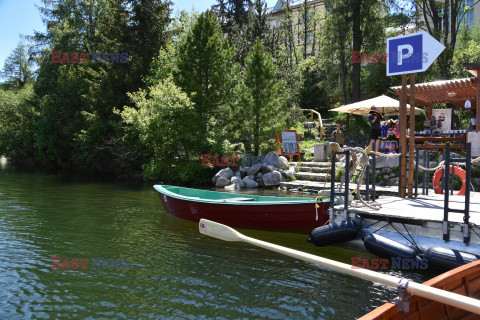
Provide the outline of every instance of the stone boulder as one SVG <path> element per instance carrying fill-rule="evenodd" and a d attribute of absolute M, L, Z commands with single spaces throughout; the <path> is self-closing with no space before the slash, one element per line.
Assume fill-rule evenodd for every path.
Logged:
<path fill-rule="evenodd" d="M 279 155 L 272 151 L 265 156 L 263 163 L 264 166 L 269 165 L 276 167 L 279 165 Z"/>
<path fill-rule="evenodd" d="M 399 180 L 399 178 L 391 178 L 393 179 L 389 179 L 387 183 L 387 186 L 398 186 Z"/>
<path fill-rule="evenodd" d="M 381 173 L 384 174 L 390 174 L 393 170 L 389 167 L 384 167 L 383 169 L 382 167 Z"/>
<path fill-rule="evenodd" d="M 265 185 L 262 177 L 258 177 L 254 180 L 258 183 L 259 187 L 264 187 Z"/>
<path fill-rule="evenodd" d="M 285 176 L 288 179 L 293 179 L 295 176 L 295 168 L 293 167 L 287 170 L 282 170 L 280 171 L 284 177 Z"/>
<path fill-rule="evenodd" d="M 275 170 L 275 167 L 271 165 L 263 165 L 262 168 L 262 173 L 266 174 L 267 173 L 271 172 Z"/>
<path fill-rule="evenodd" d="M 234 173 L 232 169 L 230 168 L 225 168 L 221 170 L 212 178 L 212 182 L 215 183 L 216 183 L 219 178 L 221 178 L 229 180 L 234 176 Z"/>
<path fill-rule="evenodd" d="M 245 178 L 243 181 L 245 185 L 246 188 L 258 188 L 259 186 L 259 184 L 255 181 L 254 180 L 249 178 Z"/>
<path fill-rule="evenodd" d="M 400 166 L 399 165 L 399 157 L 385 157 L 381 156 L 376 158 L 376 168 L 378 169 L 382 169 L 386 167 L 391 168 Z"/>
<path fill-rule="evenodd" d="M 231 183 L 234 184 L 238 184 L 239 186 L 239 188 L 245 188 L 245 185 L 243 181 L 240 177 L 236 176 L 235 176 L 231 178 Z"/>
<path fill-rule="evenodd" d="M 287 159 L 283 156 L 280 156 L 278 160 L 278 166 L 276 166 L 280 169 L 288 170 L 289 168 L 289 163 Z"/>
<path fill-rule="evenodd" d="M 238 185 L 240 184 L 232 184 L 230 185 L 225 187 L 225 189 L 231 191 L 239 190 L 242 188 Z"/>
<path fill-rule="evenodd" d="M 258 163 L 253 165 L 247 170 L 246 174 L 249 175 L 256 175 L 262 168 L 262 164 Z"/>
<path fill-rule="evenodd" d="M 265 185 L 266 186 L 279 186 L 282 181 L 282 175 L 280 172 L 276 171 L 271 171 L 273 172 L 266 173 L 262 178 Z"/>
<path fill-rule="evenodd" d="M 231 183 L 230 179 L 227 179 L 223 177 L 220 177 L 216 180 L 215 185 L 217 187 L 225 187 L 231 185 Z"/>

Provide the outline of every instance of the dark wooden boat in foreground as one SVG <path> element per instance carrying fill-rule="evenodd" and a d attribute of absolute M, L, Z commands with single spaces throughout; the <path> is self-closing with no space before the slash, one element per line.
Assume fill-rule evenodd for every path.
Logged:
<path fill-rule="evenodd" d="M 421 320 L 446 319 L 444 320 L 469 319 L 480 319 L 480 314 L 476 314 L 438 302 L 416 296 L 410 297 L 410 310 L 406 314 L 398 310 L 397 306 L 392 303 L 387 303 L 381 306 L 359 319 L 360 320 L 396 320 L 405 319 L 412 320 L 416 319 Z M 438 276 L 424 283 L 426 285 L 437 288 L 474 298 L 480 298 L 480 260 L 476 261 L 449 271 Z"/>
<path fill-rule="evenodd" d="M 305 231 L 309 232 L 313 229 L 326 223 L 328 219 L 328 210 L 330 202 L 318 202 L 319 208 L 315 209 L 315 198 L 300 198 L 265 196 L 245 194 L 235 194 L 164 185 L 155 185 L 154 187 L 159 193 L 162 201 L 168 213 L 179 218 L 195 222 L 204 218 L 238 228 L 292 231 Z"/>

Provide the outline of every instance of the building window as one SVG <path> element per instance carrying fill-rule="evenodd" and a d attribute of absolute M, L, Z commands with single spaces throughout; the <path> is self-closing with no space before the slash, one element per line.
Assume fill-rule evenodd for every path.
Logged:
<path fill-rule="evenodd" d="M 463 0 L 461 4 L 459 10 L 458 17 L 458 21 L 460 21 L 462 27 L 468 28 L 469 29 L 473 28 L 474 24 L 474 0 Z"/>
<path fill-rule="evenodd" d="M 271 29 L 276 28 L 278 28 L 278 19 L 273 19 L 275 20 L 271 20 L 270 23 L 270 27 Z"/>

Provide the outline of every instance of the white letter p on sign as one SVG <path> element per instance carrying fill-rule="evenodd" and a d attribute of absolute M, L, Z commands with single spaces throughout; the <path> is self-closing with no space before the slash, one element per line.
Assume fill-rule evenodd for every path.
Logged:
<path fill-rule="evenodd" d="M 413 48 L 411 45 L 407 44 L 403 45 L 399 45 L 397 51 L 398 49 L 397 63 L 398 65 L 402 65 L 403 59 L 406 59 L 413 55 Z M 404 50 L 408 50 L 407 51 L 404 55 Z"/>

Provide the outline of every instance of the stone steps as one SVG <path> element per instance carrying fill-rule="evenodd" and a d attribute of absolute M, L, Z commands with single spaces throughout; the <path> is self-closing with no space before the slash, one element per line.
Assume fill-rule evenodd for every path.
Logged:
<path fill-rule="evenodd" d="M 329 180 L 330 182 L 330 178 L 328 173 L 322 173 L 304 172 L 297 172 L 295 175 L 296 179 L 300 181 L 304 180 L 309 181 L 313 181 L 324 182 L 326 178 L 328 183 Z"/>
<path fill-rule="evenodd" d="M 302 172 L 317 173 L 329 173 L 330 169 L 330 167 L 313 167 L 305 166 L 301 166 L 297 168 L 298 172 Z"/>
<path fill-rule="evenodd" d="M 291 162 L 290 165 L 294 165 L 298 167 L 315 167 L 326 168 L 330 168 L 330 162 Z"/>

